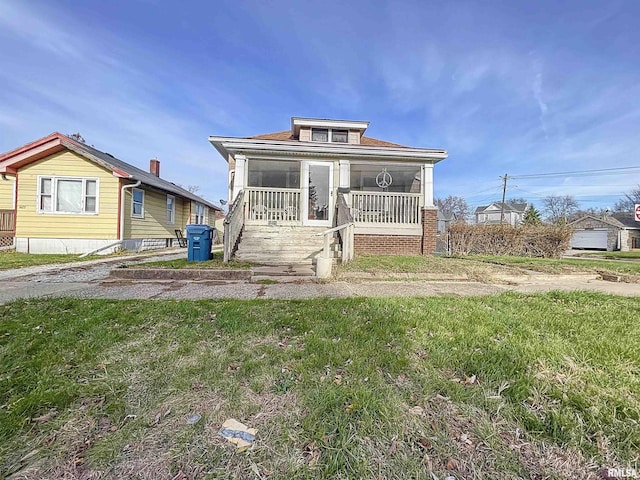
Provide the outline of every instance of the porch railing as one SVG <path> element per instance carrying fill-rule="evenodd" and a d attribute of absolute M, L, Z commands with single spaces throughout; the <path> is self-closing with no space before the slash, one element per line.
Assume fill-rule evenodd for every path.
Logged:
<path fill-rule="evenodd" d="M 7 236 L 12 236 L 15 231 L 15 210 L 0 210 L 0 235 Z"/>
<path fill-rule="evenodd" d="M 363 192 L 351 191 L 351 212 L 356 223 L 393 224 L 401 224 L 418 225 L 421 223 L 420 212 L 420 194 L 406 193 L 374 192 Z"/>
<path fill-rule="evenodd" d="M 252 187 L 247 189 L 248 196 L 247 201 L 247 220 L 289 222 L 296 223 L 301 221 L 300 205 L 301 193 L 300 189 L 281 189 Z"/>
<path fill-rule="evenodd" d="M 15 210 L 0 210 L 0 248 L 9 247 L 13 245 L 15 234 Z"/>
<path fill-rule="evenodd" d="M 237 195 L 229 210 L 224 222 L 224 254 L 223 261 L 228 262 L 232 257 L 237 245 L 238 240 L 242 232 L 244 226 L 245 218 L 244 207 L 245 209 L 245 193 L 242 189 Z"/>

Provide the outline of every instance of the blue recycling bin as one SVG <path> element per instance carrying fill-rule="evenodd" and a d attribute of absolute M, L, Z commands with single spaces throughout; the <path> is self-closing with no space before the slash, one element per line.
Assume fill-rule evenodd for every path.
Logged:
<path fill-rule="evenodd" d="M 212 258 L 211 253 L 214 228 L 207 225 L 192 224 L 186 225 L 186 229 L 188 246 L 188 262 L 208 261 Z"/>

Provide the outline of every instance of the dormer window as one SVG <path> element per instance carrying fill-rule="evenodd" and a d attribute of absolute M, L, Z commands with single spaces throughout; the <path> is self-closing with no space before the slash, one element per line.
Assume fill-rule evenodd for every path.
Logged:
<path fill-rule="evenodd" d="M 329 136 L 329 130 L 327 129 L 321 129 L 313 128 L 312 131 L 312 141 L 317 142 L 328 142 Z"/>
<path fill-rule="evenodd" d="M 331 135 L 331 141 L 335 143 L 348 143 L 348 131 L 346 130 L 332 130 Z"/>
<path fill-rule="evenodd" d="M 312 128 L 311 140 L 315 142 L 348 143 L 348 130 L 338 129 Z"/>

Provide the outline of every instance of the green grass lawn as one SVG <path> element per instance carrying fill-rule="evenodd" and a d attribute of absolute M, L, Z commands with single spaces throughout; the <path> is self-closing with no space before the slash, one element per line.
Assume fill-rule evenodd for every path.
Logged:
<path fill-rule="evenodd" d="M 98 258 L 97 256 L 86 257 L 81 259 L 79 255 L 59 254 L 32 254 L 20 253 L 13 251 L 0 251 L 0 270 L 10 269 L 34 266 L 82 261 Z"/>
<path fill-rule="evenodd" d="M 640 445 L 640 322 L 640 303 L 635 299 L 587 293 L 551 293 L 543 295 L 504 295 L 480 298 L 352 299 L 321 299 L 298 301 L 121 301 L 66 299 L 23 300 L 0 307 L 0 477 L 14 473 L 21 478 L 188 478 L 428 478 L 454 475 L 458 478 L 585 478 L 599 466 L 638 468 Z M 223 421 L 232 417 L 258 430 L 255 446 L 241 454 L 217 435 Z M 186 419 L 197 412 L 202 419 L 191 426 Z"/>
<path fill-rule="evenodd" d="M 614 262 L 609 260 L 587 259 L 554 259 L 505 256 L 472 255 L 461 257 L 371 255 L 370 255 L 361 255 L 356 257 L 354 261 L 338 267 L 338 271 L 353 272 L 359 271 L 379 274 L 383 275 L 387 273 L 421 273 L 436 274 L 447 273 L 465 275 L 469 278 L 481 281 L 491 281 L 493 275 L 523 274 L 525 270 L 530 270 L 553 274 L 563 274 L 581 272 L 595 273 L 602 272 L 624 276 L 625 280 L 632 282 L 640 282 L 640 262 L 626 261 Z"/>
<path fill-rule="evenodd" d="M 487 256 L 473 255 L 464 258 L 470 261 L 475 262 L 479 261 L 504 266 L 513 266 L 552 274 L 556 273 L 591 272 L 605 272 L 613 274 L 629 276 L 629 280 L 640 281 L 640 262 L 624 261 L 616 262 L 605 260 L 574 258 L 551 259 L 543 258 L 536 258 L 505 256 Z"/>
<path fill-rule="evenodd" d="M 250 269 L 254 264 L 247 262 L 243 262 L 232 259 L 231 261 L 227 263 L 223 262 L 223 252 L 213 252 L 213 257 L 210 261 L 194 262 L 188 262 L 186 258 L 173 260 L 148 262 L 132 265 L 129 268 L 156 268 L 179 269 Z"/>
<path fill-rule="evenodd" d="M 640 250 L 632 250 L 634 251 L 623 252 L 619 251 L 603 252 L 592 252 L 586 253 L 580 256 L 589 257 L 598 257 L 610 259 L 640 259 Z"/>
<path fill-rule="evenodd" d="M 337 267 L 338 271 L 353 272 L 364 272 L 380 274 L 395 273 L 440 274 L 457 274 L 480 280 L 487 280 L 494 274 L 516 273 L 518 270 L 509 266 L 491 265 L 481 261 L 468 261 L 467 259 L 432 256 L 406 255 L 359 255 L 351 262 Z"/>

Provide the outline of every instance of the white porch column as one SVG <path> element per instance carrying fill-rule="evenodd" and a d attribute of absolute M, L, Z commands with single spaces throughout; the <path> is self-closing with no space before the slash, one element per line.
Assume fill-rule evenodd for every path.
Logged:
<path fill-rule="evenodd" d="M 347 160 L 339 160 L 339 188 L 350 188 L 350 162 Z"/>
<path fill-rule="evenodd" d="M 424 207 L 434 207 L 433 192 L 433 164 L 430 165 L 424 165 L 423 170 L 423 175 Z"/>
<path fill-rule="evenodd" d="M 230 200 L 230 204 L 234 201 L 239 192 L 244 188 L 245 184 L 246 157 L 245 155 L 237 154 L 235 157 L 235 169 L 233 185 L 232 192 L 232 197 Z"/>

